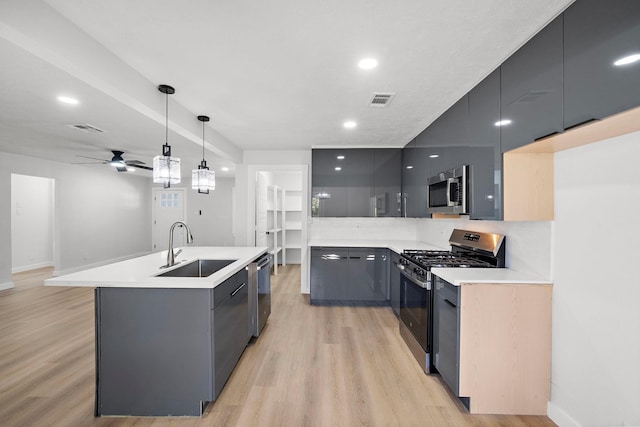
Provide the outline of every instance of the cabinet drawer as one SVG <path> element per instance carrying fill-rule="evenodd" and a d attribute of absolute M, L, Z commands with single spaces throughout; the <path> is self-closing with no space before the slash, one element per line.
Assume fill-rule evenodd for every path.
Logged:
<path fill-rule="evenodd" d="M 243 269 L 214 288 L 212 294 L 212 299 L 211 303 L 213 309 L 226 299 L 230 297 L 232 293 L 236 291 L 243 283 L 247 284 L 248 278 L 248 274 L 247 270 L 243 268 Z"/>

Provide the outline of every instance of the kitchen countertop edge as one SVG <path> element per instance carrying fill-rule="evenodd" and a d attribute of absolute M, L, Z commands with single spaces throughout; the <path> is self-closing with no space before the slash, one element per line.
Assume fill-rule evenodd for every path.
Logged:
<path fill-rule="evenodd" d="M 509 284 L 552 285 L 551 281 L 531 273 L 522 272 L 507 268 L 432 268 L 431 273 L 456 286 L 471 284 Z"/>
<path fill-rule="evenodd" d="M 363 248 L 367 247 L 374 248 L 387 248 L 392 250 L 397 253 L 400 253 L 404 250 L 418 249 L 431 250 L 447 250 L 424 242 L 409 240 L 395 240 L 359 239 L 311 239 L 308 244 L 309 247 L 354 247 Z"/>
<path fill-rule="evenodd" d="M 171 288 L 212 289 L 267 252 L 267 247 L 184 247 L 182 252 L 176 260 L 181 262 L 173 268 L 160 270 L 159 266 L 166 263 L 167 250 L 69 274 L 44 280 L 46 286 L 90 287 L 95 288 L 101 287 L 120 288 Z M 186 277 L 156 277 L 164 272 L 178 268 L 197 259 L 235 259 L 236 261 L 207 277 L 200 278 Z"/>

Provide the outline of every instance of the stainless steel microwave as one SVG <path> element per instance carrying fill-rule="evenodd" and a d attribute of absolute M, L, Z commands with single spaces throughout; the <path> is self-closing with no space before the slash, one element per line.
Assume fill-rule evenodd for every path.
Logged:
<path fill-rule="evenodd" d="M 468 192 L 469 188 L 469 165 L 464 165 L 459 167 L 442 172 L 428 179 L 427 184 L 427 209 L 428 213 L 465 214 L 469 214 Z"/>

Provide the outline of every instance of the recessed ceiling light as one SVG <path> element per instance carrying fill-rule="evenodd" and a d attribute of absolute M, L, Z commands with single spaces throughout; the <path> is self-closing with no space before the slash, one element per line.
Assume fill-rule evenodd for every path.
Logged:
<path fill-rule="evenodd" d="M 338 155 L 337 158 L 339 160 L 344 160 L 345 158 L 345 156 L 343 155 Z"/>
<path fill-rule="evenodd" d="M 70 97 L 61 95 L 57 97 L 57 100 L 62 103 L 73 105 L 75 105 L 79 104 L 79 101 L 77 99 Z"/>
<path fill-rule="evenodd" d="M 508 119 L 503 119 L 505 120 L 501 120 L 494 123 L 494 125 L 499 127 L 508 125 L 512 123 L 512 120 Z"/>
<path fill-rule="evenodd" d="M 371 58 L 365 58 L 361 60 L 360 60 L 358 64 L 359 68 L 367 70 L 377 67 L 378 63 L 377 59 Z"/>
<path fill-rule="evenodd" d="M 440 156 L 436 154 L 433 154 L 428 156 L 431 158 L 437 158 Z"/>
<path fill-rule="evenodd" d="M 616 66 L 622 66 L 627 65 L 640 61 L 640 53 L 636 53 L 636 54 L 629 55 L 619 59 L 614 62 L 615 67 Z"/>
<path fill-rule="evenodd" d="M 413 166 L 412 165 L 408 165 L 407 167 L 406 165 L 406 169 L 413 169 Z"/>
<path fill-rule="evenodd" d="M 340 167 L 335 167 L 336 172 L 337 171 L 341 171 L 342 168 Z"/>
<path fill-rule="evenodd" d="M 347 121 L 345 122 L 344 122 L 343 126 L 348 129 L 355 128 L 357 125 L 355 121 Z"/>
<path fill-rule="evenodd" d="M 229 171 L 229 168 L 225 166 L 226 167 L 222 167 L 221 170 L 225 172 Z"/>

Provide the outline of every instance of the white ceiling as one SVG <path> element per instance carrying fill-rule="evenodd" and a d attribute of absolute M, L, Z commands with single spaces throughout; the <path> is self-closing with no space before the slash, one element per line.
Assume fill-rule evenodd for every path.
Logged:
<path fill-rule="evenodd" d="M 208 0 L 82 0 L 3 0 L 0 5 L 0 150 L 72 163 L 83 160 L 76 155 L 109 158 L 111 149 L 125 150 L 124 158 L 148 162 L 161 151 L 165 130 L 165 97 L 155 89 L 158 84 L 171 84 L 177 93 L 169 98 L 170 144 L 189 170 L 202 159 L 202 124 L 195 119 L 201 113 L 212 117 L 206 129 L 206 158 L 220 174 L 220 167 L 242 162 L 242 150 L 297 150 L 323 146 L 402 146 L 406 144 L 548 22 L 568 6 L 573 0 L 377 0 L 306 0 L 236 1 Z M 368 105 L 373 92 L 394 92 L 395 97 L 386 108 L 373 108 Z M 107 131 L 102 134 L 90 134 L 70 128 L 68 124 L 90 124 Z M 368 71 L 359 69 L 356 62 L 365 57 L 377 57 L 380 66 Z M 60 105 L 55 98 L 63 93 L 77 97 L 81 103 L 75 106 Z M 356 129 L 346 130 L 341 124 L 348 119 L 358 122 Z"/>

